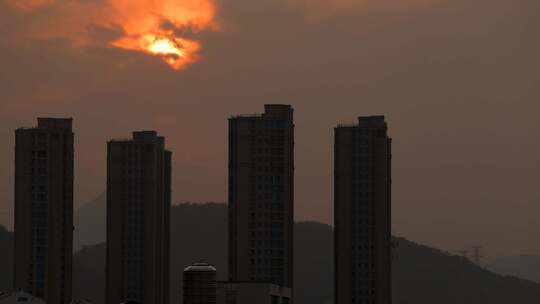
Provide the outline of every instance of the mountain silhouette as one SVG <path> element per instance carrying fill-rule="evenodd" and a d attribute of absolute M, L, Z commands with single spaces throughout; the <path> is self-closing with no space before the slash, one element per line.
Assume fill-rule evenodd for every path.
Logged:
<path fill-rule="evenodd" d="M 501 304 L 513 303 L 518 304 L 538 303 L 540 296 L 540 284 L 513 277 L 500 275 L 478 267 L 467 259 L 409 241 L 403 238 L 395 238 L 397 259 L 393 263 L 393 304 L 476 304 L 480 303 Z M 181 303 L 182 282 L 181 277 L 184 267 L 195 262 L 207 262 L 217 267 L 219 280 L 226 280 L 227 234 L 227 209 L 225 204 L 210 203 L 206 204 L 187 204 L 175 205 L 171 211 L 171 303 Z M 313 222 L 302 222 L 295 225 L 295 304 L 333 304 L 333 230 L 329 225 Z M 94 304 L 104 304 L 105 274 L 105 243 L 85 246 L 74 255 L 74 298 L 90 300 Z M 2 251 L 1 267 L 0 280 L 0 289 L 7 290 L 11 289 L 12 237 L 10 232 L 0 229 L 0 239 Z"/>
<path fill-rule="evenodd" d="M 420 245 L 402 238 L 396 239 L 398 244 L 397 253 L 398 257 L 393 266 L 393 286 L 394 304 L 432 303 L 443 304 L 474 304 L 483 303 L 498 304 L 509 303 L 516 304 L 537 303 L 540 298 L 540 285 L 530 281 L 509 276 L 500 275 L 479 267 L 468 259 L 425 246 Z"/>
<path fill-rule="evenodd" d="M 403 238 L 396 238 L 396 259 L 393 266 L 394 283 L 393 288 L 393 304 L 447 304 L 488 303 L 492 304 L 505 303 L 536 303 L 540 296 L 540 285 L 525 280 L 498 275 L 478 267 L 467 259 L 425 246 L 418 245 Z M 195 262 L 208 262 L 218 268 L 218 279 L 225 280 L 227 271 L 227 205 L 218 203 L 196 204 L 187 203 L 174 206 L 171 213 L 171 303 L 180 303 L 182 283 L 181 272 L 184 267 Z M 295 295 L 297 304 L 333 304 L 333 231 L 331 226 L 314 222 L 303 222 L 295 224 Z M 74 274 L 75 282 L 75 294 L 83 298 L 93 299 L 95 303 L 101 303 L 104 280 L 104 266 L 97 268 L 92 265 L 104 265 L 105 245 L 87 247 L 75 256 L 75 270 L 82 270 Z M 96 200 L 92 202 L 93 208 L 104 208 L 105 201 Z M 101 286 L 94 289 L 88 286 Z"/>

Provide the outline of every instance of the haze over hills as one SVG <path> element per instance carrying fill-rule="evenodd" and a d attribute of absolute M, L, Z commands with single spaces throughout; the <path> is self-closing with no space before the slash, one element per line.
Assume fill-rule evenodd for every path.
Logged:
<path fill-rule="evenodd" d="M 521 255 L 519 256 L 512 256 L 500 258 L 492 262 L 488 265 L 488 269 L 494 272 L 504 275 L 509 275 L 518 277 L 530 280 L 535 282 L 540 283 L 540 255 Z"/>
<path fill-rule="evenodd" d="M 476 304 L 480 303 L 501 304 L 513 303 L 518 304 L 537 303 L 540 298 L 540 284 L 525 280 L 496 274 L 478 267 L 464 258 L 447 254 L 439 250 L 416 244 L 403 238 L 397 238 L 397 258 L 393 266 L 393 290 L 394 304 Z M 211 204 L 182 204 L 173 207 L 171 213 L 171 303 L 180 303 L 182 282 L 181 275 L 184 267 L 196 261 L 208 262 L 218 267 L 218 279 L 225 279 L 226 274 L 227 238 L 227 210 L 225 204 Z M 295 232 L 295 295 L 297 304 L 333 304 L 333 231 L 329 225 L 313 222 L 296 223 Z M 87 246 L 74 255 L 74 298 L 91 300 L 95 304 L 102 304 L 105 280 L 105 243 Z M 0 290 L 11 289 L 12 242 L 11 233 L 0 229 L 1 267 L 0 280 Z"/>
<path fill-rule="evenodd" d="M 77 251 L 84 245 L 94 245 L 105 241 L 106 237 L 106 193 L 104 192 L 96 198 L 82 206 L 74 212 L 74 224 L 75 228 L 73 238 L 74 236 L 74 250 Z"/>

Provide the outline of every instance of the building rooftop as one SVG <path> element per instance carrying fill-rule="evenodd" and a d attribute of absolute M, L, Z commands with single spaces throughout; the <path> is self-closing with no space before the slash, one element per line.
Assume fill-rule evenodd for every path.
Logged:
<path fill-rule="evenodd" d="M 40 117 L 36 119 L 38 123 L 37 126 L 29 127 L 24 127 L 18 129 L 20 130 L 46 130 L 67 131 L 69 132 L 72 131 L 73 118 L 52 118 Z"/>
<path fill-rule="evenodd" d="M 152 141 L 158 138 L 157 132 L 152 130 L 148 130 L 150 131 L 136 131 L 132 133 L 133 139 L 137 141 Z"/>
<path fill-rule="evenodd" d="M 372 116 L 362 116 L 358 117 L 358 119 L 356 123 L 342 123 L 338 124 L 337 128 L 345 128 L 366 127 L 386 127 L 386 123 L 385 116 L 383 115 L 376 115 Z"/>
<path fill-rule="evenodd" d="M 265 104 L 264 107 L 265 113 L 244 114 L 234 115 L 230 117 L 230 119 L 245 118 L 252 118 L 275 117 L 287 117 L 292 115 L 293 109 L 291 105 L 283 104 Z"/>
<path fill-rule="evenodd" d="M 21 303 L 30 304 L 45 304 L 45 301 L 30 294 L 22 291 L 17 291 L 19 292 L 0 293 L 0 304 L 17 304 Z"/>
<path fill-rule="evenodd" d="M 132 138 L 121 138 L 111 139 L 110 142 L 117 143 L 141 142 L 151 143 L 159 141 L 160 142 L 164 142 L 165 138 L 162 136 L 158 136 L 158 135 L 157 131 L 151 130 L 146 130 L 144 131 L 136 131 L 132 132 Z"/>
<path fill-rule="evenodd" d="M 189 266 L 184 269 L 184 272 L 215 272 L 217 271 L 216 268 L 206 263 L 194 263 L 194 264 Z"/>

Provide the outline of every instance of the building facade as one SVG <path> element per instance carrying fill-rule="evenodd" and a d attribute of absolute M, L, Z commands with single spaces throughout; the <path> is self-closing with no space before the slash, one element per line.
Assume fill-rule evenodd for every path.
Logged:
<path fill-rule="evenodd" d="M 205 263 L 196 263 L 185 268 L 183 274 L 183 304 L 216 304 L 216 292 L 217 272 L 215 267 Z"/>
<path fill-rule="evenodd" d="M 217 304 L 288 304 L 292 303 L 291 299 L 292 297 L 291 288 L 283 287 L 269 283 L 252 281 L 246 282 L 234 282 L 228 281 L 226 282 L 218 282 L 217 287 Z"/>
<path fill-rule="evenodd" d="M 8 293 L 0 293 L 0 304 L 46 304 L 42 299 L 35 297 L 32 295 L 28 293 L 20 291 L 16 292 Z"/>
<path fill-rule="evenodd" d="M 134 301 L 142 304 L 169 303 L 169 250 L 171 194 L 171 153 L 165 149 L 165 139 L 153 131 L 133 132 L 133 139 L 121 140 L 113 140 L 108 143 L 107 176 L 107 224 L 106 303 L 115 304 L 127 301 Z"/>
<path fill-rule="evenodd" d="M 387 124 L 383 116 L 372 116 L 370 117 L 360 117 L 357 125 L 339 126 L 335 129 L 334 174 L 335 273 L 335 304 L 391 304 L 391 141 L 387 133 Z"/>
<path fill-rule="evenodd" d="M 293 108 L 288 105 L 265 105 L 265 113 L 246 116 L 236 116 L 229 119 L 229 251 L 229 281 L 262 281 L 293 289 L 293 235 L 294 201 L 294 135 Z"/>
<path fill-rule="evenodd" d="M 38 118 L 38 126 L 33 128 L 23 128 L 16 130 L 15 165 L 15 245 L 14 284 L 15 290 L 23 290 L 43 299 L 49 304 L 67 304 L 71 302 L 72 290 L 73 209 L 74 141 L 71 119 Z"/>

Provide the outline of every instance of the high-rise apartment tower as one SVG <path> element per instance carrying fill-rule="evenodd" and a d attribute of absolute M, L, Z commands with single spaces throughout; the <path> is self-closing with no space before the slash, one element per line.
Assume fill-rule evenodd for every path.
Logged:
<path fill-rule="evenodd" d="M 391 304 L 391 141 L 387 133 L 387 124 L 383 116 L 359 117 L 358 124 L 348 126 L 342 125 L 335 128 L 334 177 L 335 269 L 335 304 Z"/>
<path fill-rule="evenodd" d="M 229 119 L 229 267 L 229 281 L 250 281 L 267 282 L 280 286 L 292 288 L 293 280 L 293 242 L 294 178 L 294 136 L 293 109 L 288 105 L 265 105 L 265 114 L 235 116 Z"/>
<path fill-rule="evenodd" d="M 121 140 L 113 140 L 108 143 L 107 188 L 107 231 L 106 296 L 107 304 L 115 304 L 127 301 L 133 301 L 144 304 L 169 304 L 169 250 L 171 191 L 171 153 L 165 149 L 165 139 L 153 131 L 133 132 L 133 139 Z"/>
<path fill-rule="evenodd" d="M 38 126 L 33 128 L 21 128 L 16 130 L 15 165 L 15 243 L 14 286 L 16 290 L 23 290 L 43 299 L 49 304 L 67 304 L 71 302 L 72 292 L 72 257 L 73 235 L 73 184 L 74 162 L 74 138 L 71 119 L 38 118 Z"/>

